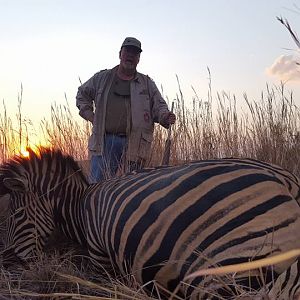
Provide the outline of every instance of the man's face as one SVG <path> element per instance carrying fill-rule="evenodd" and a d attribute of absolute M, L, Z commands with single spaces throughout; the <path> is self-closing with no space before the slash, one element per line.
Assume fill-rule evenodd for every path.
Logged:
<path fill-rule="evenodd" d="M 120 59 L 120 64 L 126 69 L 131 70 L 135 70 L 140 58 L 140 53 L 139 49 L 133 46 L 124 46 L 126 47 L 122 47 L 122 48 L 119 55 Z"/>

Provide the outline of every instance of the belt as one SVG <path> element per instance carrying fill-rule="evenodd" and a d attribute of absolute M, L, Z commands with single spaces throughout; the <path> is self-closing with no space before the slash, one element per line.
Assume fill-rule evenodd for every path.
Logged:
<path fill-rule="evenodd" d="M 108 132 L 105 134 L 114 135 L 120 137 L 126 137 L 126 133 L 108 133 Z"/>

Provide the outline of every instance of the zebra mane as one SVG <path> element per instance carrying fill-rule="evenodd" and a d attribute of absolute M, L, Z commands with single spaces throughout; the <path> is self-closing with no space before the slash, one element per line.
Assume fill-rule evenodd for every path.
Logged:
<path fill-rule="evenodd" d="M 35 150 L 30 148 L 26 148 L 30 155 L 28 157 L 16 155 L 0 166 L 0 196 L 5 194 L 10 191 L 3 185 L 3 178 L 14 178 L 24 176 L 25 171 L 31 173 L 35 170 L 37 165 L 40 169 L 45 164 L 59 163 L 63 168 L 69 172 L 75 172 L 81 176 L 87 183 L 87 180 L 78 164 L 71 155 L 63 154 L 61 150 L 57 149 L 53 149 L 48 147 L 39 147 Z M 35 168 L 32 167 L 35 165 Z"/>

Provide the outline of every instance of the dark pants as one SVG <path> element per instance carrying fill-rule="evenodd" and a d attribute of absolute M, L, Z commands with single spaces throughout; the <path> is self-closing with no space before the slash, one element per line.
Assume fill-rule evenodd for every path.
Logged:
<path fill-rule="evenodd" d="M 90 183 L 95 183 L 115 176 L 119 168 L 123 172 L 127 171 L 131 171 L 141 169 L 144 165 L 140 162 L 131 162 L 124 166 L 125 159 L 124 159 L 126 148 L 127 140 L 126 136 L 121 136 L 110 134 L 106 134 L 104 140 L 104 151 L 103 155 L 91 155 L 90 179 Z"/>

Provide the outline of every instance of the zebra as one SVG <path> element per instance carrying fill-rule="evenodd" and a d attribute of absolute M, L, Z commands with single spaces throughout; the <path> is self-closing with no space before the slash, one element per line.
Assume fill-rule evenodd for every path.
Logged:
<path fill-rule="evenodd" d="M 234 288 L 224 288 L 212 277 L 199 277 L 185 281 L 186 276 L 201 268 L 240 263 L 263 258 L 300 247 L 300 182 L 297 176 L 278 166 L 252 159 L 231 158 L 206 160 L 187 163 L 183 165 L 144 169 L 90 185 L 74 159 L 56 149 L 40 148 L 36 153 L 30 149 L 28 157 L 16 157 L 3 164 L 0 168 L 0 195 L 10 194 L 6 244 L 3 253 L 3 265 L 7 266 L 14 261 L 25 262 L 42 250 L 48 238 L 55 229 L 59 229 L 67 237 L 77 242 L 87 250 L 92 261 L 106 268 L 112 267 L 124 276 L 130 272 L 140 284 L 156 282 L 166 290 L 191 299 L 210 299 L 210 295 L 219 292 L 225 299 L 235 293 Z M 274 299 L 287 299 L 280 294 L 296 297 L 300 290 L 299 275 L 299 259 L 282 263 L 269 268 L 262 269 L 264 279 Z M 260 277 L 254 272 L 245 274 L 237 274 L 235 280 L 246 289 L 259 289 L 261 284 Z"/>

